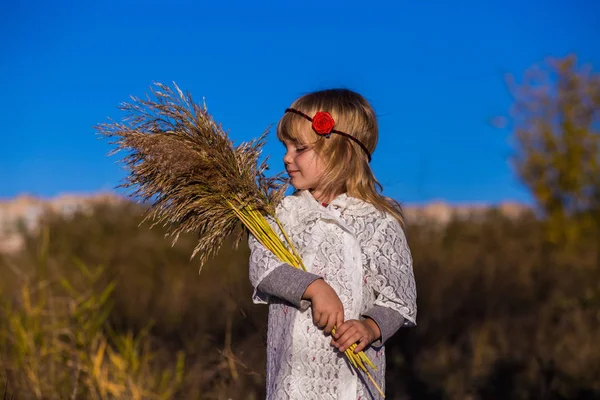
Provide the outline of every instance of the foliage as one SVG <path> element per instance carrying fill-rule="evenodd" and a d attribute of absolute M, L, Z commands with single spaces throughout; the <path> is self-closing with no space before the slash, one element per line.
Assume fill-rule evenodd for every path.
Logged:
<path fill-rule="evenodd" d="M 50 214 L 42 223 L 52 232 L 46 246 L 38 235 L 30 235 L 23 253 L 0 259 L 0 278 L 1 298 L 18 305 L 19 288 L 24 278 L 31 282 L 39 282 L 42 270 L 52 280 L 56 280 L 61 299 L 70 302 L 75 301 L 72 293 L 61 286 L 59 282 L 66 278 L 74 288 L 85 288 L 97 298 L 108 285 L 115 285 L 105 305 L 111 309 L 102 326 L 96 323 L 97 332 L 108 341 L 107 347 L 118 353 L 129 348 L 138 348 L 140 363 L 159 376 L 147 376 L 148 383 L 161 377 L 162 371 L 177 371 L 182 374 L 175 398 L 208 399 L 236 396 L 239 392 L 249 393 L 248 399 L 264 397 L 262 385 L 264 377 L 263 345 L 264 329 L 261 322 L 266 318 L 265 310 L 252 310 L 249 303 L 238 300 L 250 298 L 247 273 L 247 249 L 236 253 L 222 252 L 209 262 L 215 268 L 208 268 L 200 277 L 188 258 L 196 239 L 191 235 L 183 235 L 174 248 L 164 238 L 165 230 L 160 228 L 150 230 L 139 226 L 144 209 L 128 202 L 117 206 L 100 206 L 91 213 L 79 213 L 66 218 Z M 11 391 L 18 398 L 29 398 L 27 386 L 14 377 L 23 375 L 24 368 L 15 361 L 16 353 L 1 352 L 2 367 L 14 372 L 8 376 Z M 79 264 L 103 266 L 93 286 L 79 268 Z M 59 384 L 50 376 L 41 375 L 40 380 L 45 381 L 52 398 L 65 398 L 63 388 L 49 388 Z M 39 247 L 47 246 L 46 261 L 38 264 Z M 6 337 L 14 335 L 4 325 L 0 327 Z M 51 328 L 45 319 L 39 323 L 48 332 Z M 64 367 L 64 374 L 73 372 Z M 106 354 L 103 359 L 111 361 Z"/>
<path fill-rule="evenodd" d="M 575 56 L 569 56 L 562 59 L 552 60 L 528 70 L 519 85 L 511 77 L 510 86 L 515 100 L 512 112 L 517 153 L 513 159 L 518 175 L 529 189 L 548 223 L 548 238 L 554 243 L 564 242 L 571 245 L 594 229 L 600 229 L 600 75 L 588 67 L 579 67 Z"/>
<path fill-rule="evenodd" d="M 443 227 L 431 223 L 407 226 L 419 289 L 419 326 L 403 330 L 388 343 L 387 398 L 449 399 L 477 399 L 600 398 L 600 351 L 596 344 L 600 331 L 600 302 L 594 295 L 600 287 L 598 236 L 580 241 L 578 252 L 554 246 L 544 240 L 544 223 L 531 214 L 512 220 L 494 211 L 478 219 L 456 220 Z M 79 332 L 101 331 L 109 349 L 120 354 L 127 348 L 135 348 L 133 339 L 120 347 L 112 336 L 141 338 L 140 360 L 147 351 L 155 355 L 148 364 L 161 366 L 161 370 L 178 371 L 176 351 L 185 352 L 185 366 L 176 399 L 264 398 L 266 307 L 252 305 L 247 272 L 248 249 L 243 245 L 235 252 L 220 252 L 201 276 L 189 262 L 189 251 L 194 248 L 195 238 L 185 234 L 174 248 L 164 240 L 164 230 L 139 227 L 141 208 L 130 203 L 99 208 L 91 215 L 79 214 L 67 219 L 51 216 L 45 223 L 51 233 L 44 265 L 51 282 L 67 279 L 75 287 L 93 290 L 96 302 L 111 281 L 115 286 L 104 302 L 113 306 L 104 324 L 77 325 Z M 44 239 L 32 236 L 24 253 L 0 262 L 2 298 L 15 306 L 23 303 L 18 275 L 25 271 L 30 277 Z M 19 377 L 25 369 L 16 351 L 7 353 L 4 345 L 1 358 L 9 373 L 11 392 L 18 398 L 26 398 L 32 390 Z M 65 394 L 59 378 L 77 372 L 70 364 L 56 365 L 52 368 L 42 368 L 38 379 L 49 393 Z M 74 259 L 86 265 L 103 265 L 91 283 Z M 102 343 L 87 338 L 88 360 L 102 348 Z M 147 387 L 160 380 L 155 374 L 146 373 Z M 5 342 L 13 332 L 1 328 Z M 39 281 L 30 278 L 30 288 L 39 287 Z M 120 377 L 113 366 L 108 376 Z M 71 293 L 61 287 L 63 299 Z M 39 329 L 50 332 L 50 325 Z M 107 354 L 102 362 L 111 362 Z"/>
<path fill-rule="evenodd" d="M 118 334 L 110 330 L 106 322 L 111 310 L 110 303 L 115 286 L 114 281 L 104 285 L 99 284 L 105 272 L 103 267 L 89 268 L 82 262 L 74 261 L 71 273 L 80 279 L 76 283 L 58 274 L 48 273 L 48 235 L 44 234 L 41 243 L 42 249 L 30 271 L 17 264 L 13 271 L 18 271 L 18 284 L 14 286 L 12 296 L 0 296 L 0 366 L 7 376 L 7 380 L 20 399 L 74 399 L 78 398 L 101 399 L 170 399 L 175 395 L 182 381 L 183 373 L 184 353 L 180 351 L 175 358 L 173 367 L 163 368 L 153 361 L 155 354 L 151 349 L 148 334 L 143 330 L 135 333 Z"/>

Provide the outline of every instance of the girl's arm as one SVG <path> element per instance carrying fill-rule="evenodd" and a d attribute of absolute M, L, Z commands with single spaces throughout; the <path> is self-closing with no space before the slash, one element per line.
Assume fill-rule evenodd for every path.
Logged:
<path fill-rule="evenodd" d="M 342 352 L 356 342 L 355 352 L 359 352 L 369 345 L 380 347 L 402 326 L 415 326 L 416 310 L 416 289 L 412 267 L 412 259 L 403 230 L 396 220 L 389 217 L 380 222 L 365 249 L 371 256 L 372 267 L 376 272 L 375 276 L 367 276 L 367 282 L 375 292 L 377 296 L 373 307 L 363 314 L 360 321 L 356 320 L 348 320 L 338 329 L 331 343 Z"/>
<path fill-rule="evenodd" d="M 272 252 L 267 249 L 252 235 L 249 236 L 249 247 L 251 252 L 249 274 L 251 283 L 254 287 L 253 302 L 257 304 L 262 304 L 267 303 L 268 297 L 270 295 L 278 297 L 291 303 L 302 309 L 306 309 L 310 303 L 302 298 L 308 286 L 316 280 L 321 278 L 320 276 L 298 269 L 286 263 L 282 263 Z"/>
<path fill-rule="evenodd" d="M 377 275 L 369 279 L 371 285 L 377 296 L 373 307 L 362 316 L 370 318 L 376 322 L 381 332 L 381 339 L 374 345 L 380 345 L 384 343 L 402 326 L 414 326 L 416 322 L 417 307 L 416 300 L 416 285 L 413 272 L 412 258 L 404 232 L 398 221 L 388 216 L 379 226 L 370 243 L 370 248 L 373 249 L 371 261 L 377 271 Z"/>
<path fill-rule="evenodd" d="M 375 325 L 376 324 L 380 334 L 373 343 L 374 346 L 381 346 L 403 326 L 406 320 L 396 311 L 390 308 L 375 305 L 361 316 L 361 320 L 368 322 L 372 321 Z"/>
<path fill-rule="evenodd" d="M 341 326 L 344 321 L 344 312 L 342 303 L 335 291 L 320 276 L 301 270 L 282 262 L 251 235 L 249 241 L 251 253 L 250 260 L 250 280 L 255 289 L 253 297 L 254 303 L 266 303 L 269 294 L 288 301 L 303 311 L 312 305 L 312 311 L 313 321 L 329 335 L 334 326 Z"/>

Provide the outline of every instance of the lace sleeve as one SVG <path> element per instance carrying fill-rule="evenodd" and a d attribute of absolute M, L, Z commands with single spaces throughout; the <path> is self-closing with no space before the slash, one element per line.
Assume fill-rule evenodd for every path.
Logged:
<path fill-rule="evenodd" d="M 250 233 L 248 242 L 250 251 L 249 270 L 249 275 L 250 281 L 254 289 L 252 299 L 255 304 L 266 304 L 268 301 L 268 294 L 259 290 L 258 287 L 267 275 L 283 264 L 273 253 L 266 248 Z"/>
<path fill-rule="evenodd" d="M 416 326 L 417 307 L 416 302 L 416 285 L 412 265 L 412 258 L 403 229 L 397 221 L 389 217 L 380 226 L 375 233 L 372 243 L 375 247 L 373 259 L 377 273 L 372 285 L 376 295 L 375 305 L 389 308 L 398 312 L 404 319 L 404 326 Z"/>

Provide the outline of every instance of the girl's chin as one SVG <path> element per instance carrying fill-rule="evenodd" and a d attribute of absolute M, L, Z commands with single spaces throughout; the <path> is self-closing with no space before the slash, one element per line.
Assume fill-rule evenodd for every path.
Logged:
<path fill-rule="evenodd" d="M 301 183 L 296 182 L 295 183 L 293 179 L 290 179 L 289 182 L 292 187 L 297 190 L 303 190 L 310 189 L 306 186 L 301 184 Z"/>
<path fill-rule="evenodd" d="M 314 187 L 306 182 L 304 182 L 300 179 L 297 177 L 292 176 L 288 179 L 289 184 L 297 190 L 309 190 L 312 192 L 314 189 Z"/>

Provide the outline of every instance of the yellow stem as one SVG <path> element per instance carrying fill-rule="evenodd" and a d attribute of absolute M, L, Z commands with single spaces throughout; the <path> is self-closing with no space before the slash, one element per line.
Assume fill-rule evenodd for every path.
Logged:
<path fill-rule="evenodd" d="M 383 398 L 387 397 L 385 395 L 379 386 L 375 381 L 369 372 L 366 372 L 366 373 L 368 377 L 376 388 Z"/>
<path fill-rule="evenodd" d="M 354 359 L 354 358 L 349 350 L 347 349 L 345 352 L 345 353 L 347 357 L 355 368 L 357 369 L 359 368 L 358 365 Z"/>
<path fill-rule="evenodd" d="M 364 352 L 360 352 L 359 355 L 363 360 L 365 362 L 374 370 L 377 371 L 377 369 L 376 367 Z"/>
<path fill-rule="evenodd" d="M 300 256 L 298 254 L 290 239 L 286 233 L 283 227 L 278 218 L 275 217 L 275 220 L 278 226 L 291 249 L 295 257 L 298 259 L 301 266 L 304 271 L 307 271 Z"/>

